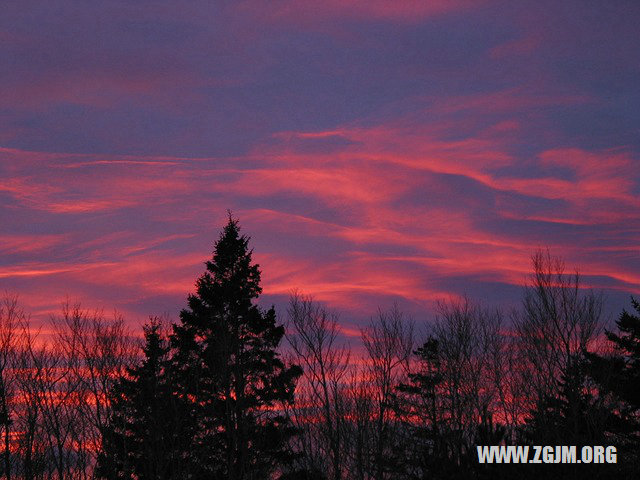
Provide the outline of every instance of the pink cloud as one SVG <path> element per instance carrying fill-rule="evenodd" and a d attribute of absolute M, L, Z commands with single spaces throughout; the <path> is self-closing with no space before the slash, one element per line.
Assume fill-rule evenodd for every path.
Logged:
<path fill-rule="evenodd" d="M 62 234 L 43 234 L 39 235 L 0 235 L 0 251 L 13 254 L 41 252 L 60 244 L 65 243 L 68 239 L 68 235 Z"/>
<path fill-rule="evenodd" d="M 509 151 L 503 135 L 510 135 L 519 124 L 501 121 L 490 134 L 448 141 L 444 125 L 414 124 L 402 120 L 366 127 L 349 125 L 325 131 L 280 132 L 269 146 L 257 147 L 245 157 L 224 159 L 43 154 L 5 150 L 5 173 L 0 188 L 28 211 L 44 210 L 52 215 L 73 214 L 90 222 L 95 213 L 108 213 L 123 221 L 127 218 L 124 207 L 138 207 L 147 213 L 136 230 L 130 223 L 98 239 L 77 231 L 57 237 L 34 236 L 34 252 L 70 248 L 83 253 L 81 264 L 61 257 L 55 262 L 34 261 L 5 268 L 0 274 L 4 280 L 57 278 L 58 287 L 48 287 L 48 293 L 94 295 L 101 287 L 126 305 L 137 300 L 166 295 L 181 297 L 192 290 L 228 207 L 233 209 L 249 235 L 287 239 L 279 242 L 255 245 L 266 295 L 284 296 L 297 287 L 334 307 L 355 311 L 371 310 L 371 302 L 398 297 L 425 308 L 440 298 L 461 294 L 443 283 L 443 279 L 473 277 L 475 282 L 497 282 L 507 285 L 520 285 L 529 271 L 529 255 L 538 247 L 545 246 L 579 264 L 585 274 L 614 281 L 616 290 L 638 291 L 639 279 L 614 255 L 628 247 L 623 239 L 611 246 L 610 261 L 600 260 L 591 244 L 574 244 L 560 238 L 522 234 L 501 228 L 501 221 L 523 221 L 591 228 L 637 218 L 636 180 L 630 172 L 633 158 L 623 151 L 588 151 L 576 149 L 549 149 L 536 158 L 540 177 L 513 174 L 520 160 Z M 317 215 L 312 209 L 279 199 L 283 194 L 315 201 L 319 208 L 337 212 L 335 218 Z M 307 150 L 296 141 L 341 138 L 339 148 Z M 557 208 L 538 211 L 531 208 L 532 200 L 559 202 Z M 7 236 L 7 251 L 17 251 L 20 236 Z M 336 253 L 316 252 L 314 245 L 330 242 Z M 147 232 L 145 225 L 163 224 L 157 232 Z M 500 170 L 511 167 L 509 176 Z"/>

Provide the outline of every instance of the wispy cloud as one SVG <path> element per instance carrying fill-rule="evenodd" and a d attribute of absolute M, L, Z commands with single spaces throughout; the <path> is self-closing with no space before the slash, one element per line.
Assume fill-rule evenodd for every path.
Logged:
<path fill-rule="evenodd" d="M 361 320 L 393 300 L 425 318 L 437 298 L 467 294 L 506 304 L 517 302 L 533 250 L 547 246 L 583 271 L 587 285 L 606 288 L 613 296 L 640 292 L 638 245 L 639 235 L 638 112 L 636 27 L 639 13 L 564 2 L 541 9 L 536 2 L 276 2 L 236 2 L 223 6 L 199 1 L 166 5 L 127 4 L 117 11 L 105 4 L 61 4 L 59 17 L 38 6 L 29 19 L 12 6 L 0 20 L 0 61 L 9 67 L 0 82 L 0 289 L 19 290 L 38 316 L 50 314 L 66 294 L 106 308 L 116 307 L 137 319 L 179 309 L 201 270 L 230 208 L 238 216 L 262 266 L 265 302 L 282 302 L 292 288 L 299 288 Z"/>

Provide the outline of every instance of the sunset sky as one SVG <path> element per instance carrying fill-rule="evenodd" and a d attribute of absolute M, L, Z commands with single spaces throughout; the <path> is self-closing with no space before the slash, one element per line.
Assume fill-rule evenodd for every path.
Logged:
<path fill-rule="evenodd" d="M 133 326 L 163 312 L 175 319 L 210 253 L 231 208 L 251 242 L 263 273 L 262 305 L 283 308 L 291 288 L 300 288 L 340 312 L 345 333 L 354 332 L 378 307 L 387 308 L 395 301 L 418 321 L 432 319 L 435 300 L 463 295 L 507 308 L 518 303 L 533 251 L 542 246 L 581 271 L 588 286 L 606 290 L 608 312 L 619 312 L 640 289 L 640 2 L 634 1 L 294 1 L 20 1 L 1 2 L 0 11 L 0 289 L 19 294 L 22 304 L 35 320 L 47 319 L 67 296 L 89 308 L 119 309 Z"/>

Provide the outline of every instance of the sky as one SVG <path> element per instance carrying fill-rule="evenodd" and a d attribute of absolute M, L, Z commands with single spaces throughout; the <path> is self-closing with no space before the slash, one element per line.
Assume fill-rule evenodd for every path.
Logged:
<path fill-rule="evenodd" d="M 636 1 L 341 1 L 40 1 L 4 1 L 0 7 L 0 290 L 16 294 L 33 319 L 40 321 L 57 312 L 67 297 L 89 308 L 120 311 L 131 325 L 139 325 L 151 315 L 178 317 L 231 210 L 250 240 L 262 272 L 263 307 L 274 304 L 282 316 L 291 290 L 296 288 L 340 312 L 344 332 L 356 334 L 369 317 L 395 303 L 417 321 L 431 321 L 437 300 L 464 296 L 508 309 L 518 304 L 535 249 L 546 248 L 582 273 L 585 287 L 605 290 L 608 312 L 619 312 L 640 289 L 640 4 Z"/>

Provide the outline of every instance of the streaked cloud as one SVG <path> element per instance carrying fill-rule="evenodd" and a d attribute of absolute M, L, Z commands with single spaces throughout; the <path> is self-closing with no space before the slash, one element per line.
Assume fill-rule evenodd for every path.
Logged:
<path fill-rule="evenodd" d="M 516 304 L 532 251 L 544 246 L 582 270 L 587 285 L 606 289 L 613 304 L 628 294 L 640 294 L 640 176 L 638 168 L 638 44 L 634 28 L 640 15 L 632 6 L 619 18 L 595 5 L 494 2 L 244 2 L 223 5 L 197 2 L 162 4 L 83 5 L 77 8 L 62 1 L 56 14 L 44 6 L 35 7 L 30 20 L 12 6 L 0 24 L 0 61 L 9 67 L 0 85 L 0 222 L 0 288 L 18 292 L 40 320 L 56 310 L 66 295 L 107 310 L 116 307 L 137 323 L 150 314 L 175 313 L 183 306 L 231 208 L 250 237 L 263 272 L 264 302 L 282 307 L 290 290 L 296 287 L 343 311 L 345 335 L 355 335 L 362 320 L 396 300 L 415 317 L 427 319 L 437 298 L 467 295 L 506 305 Z"/>

